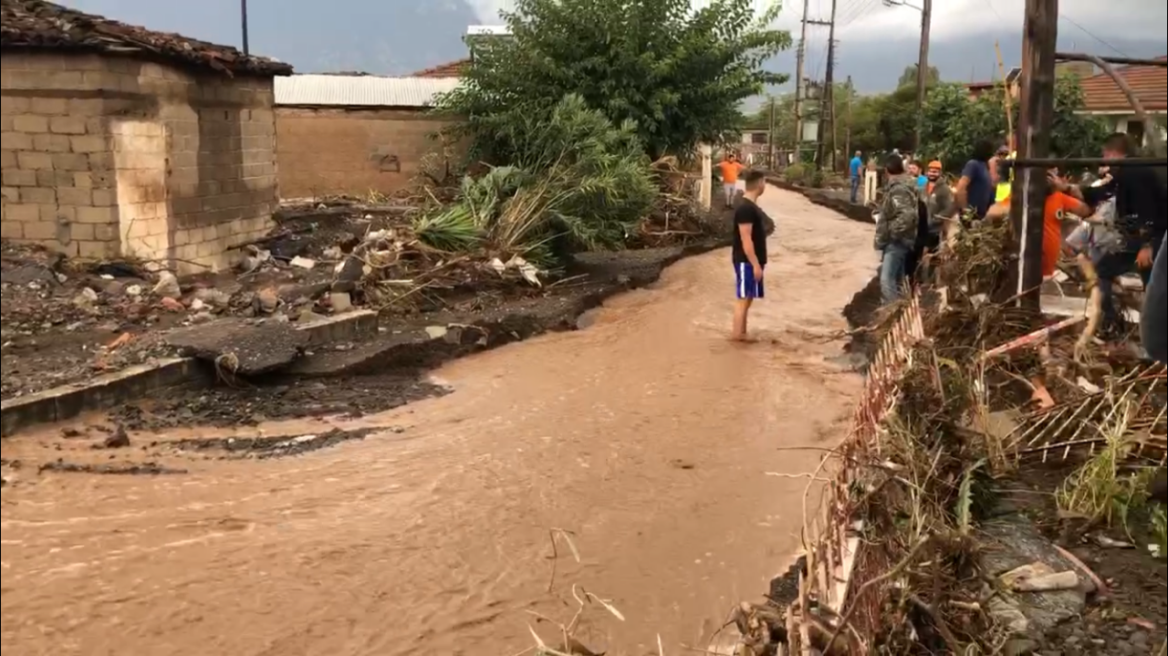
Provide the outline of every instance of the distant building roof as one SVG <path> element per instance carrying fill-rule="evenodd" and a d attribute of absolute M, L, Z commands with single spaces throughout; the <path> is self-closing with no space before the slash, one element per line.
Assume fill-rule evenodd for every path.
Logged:
<path fill-rule="evenodd" d="M 425 108 L 433 105 L 436 95 L 454 90 L 459 84 L 458 78 L 386 77 L 323 75 L 296 75 L 289 77 L 276 78 L 274 88 L 275 104 L 289 106 L 387 107 Z"/>
<path fill-rule="evenodd" d="M 970 91 L 982 91 L 992 89 L 1003 82 L 999 80 L 976 82 L 971 82 L 965 85 Z M 1007 73 L 1004 84 L 1008 86 L 1017 82 L 1021 74 L 1021 68 L 1013 68 Z"/>
<path fill-rule="evenodd" d="M 1157 66 L 1124 66 L 1116 69 L 1117 74 L 1121 75 L 1141 102 L 1145 110 L 1162 112 L 1168 110 L 1168 68 Z M 1126 96 L 1111 77 L 1105 73 L 1101 73 L 1081 80 L 1085 111 L 1096 112 L 1118 111 L 1123 112 L 1134 111 Z M 1168 57 L 1162 56 L 1156 59 L 1164 60 Z"/>
<path fill-rule="evenodd" d="M 226 73 L 270 76 L 291 74 L 292 66 L 268 58 L 245 55 L 232 47 L 211 44 L 170 33 L 157 32 L 70 9 L 44 0 L 0 0 L 0 49 L 70 50 L 143 56 L 212 69 Z"/>
<path fill-rule="evenodd" d="M 469 58 L 443 64 L 413 73 L 410 77 L 421 78 L 457 78 L 461 77 L 464 68 L 470 65 L 471 60 Z"/>
<path fill-rule="evenodd" d="M 474 25 L 468 26 L 466 36 L 507 36 L 511 34 L 509 28 L 504 25 Z"/>

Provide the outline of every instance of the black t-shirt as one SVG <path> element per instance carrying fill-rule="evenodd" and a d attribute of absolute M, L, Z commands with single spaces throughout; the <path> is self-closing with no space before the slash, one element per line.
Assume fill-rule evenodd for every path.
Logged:
<path fill-rule="evenodd" d="M 744 198 L 734 212 L 733 249 L 733 262 L 737 264 L 749 262 L 745 252 L 739 226 L 744 225 L 751 225 L 751 238 L 758 261 L 760 265 L 767 265 L 766 227 L 768 220 L 765 213 L 752 201 Z"/>

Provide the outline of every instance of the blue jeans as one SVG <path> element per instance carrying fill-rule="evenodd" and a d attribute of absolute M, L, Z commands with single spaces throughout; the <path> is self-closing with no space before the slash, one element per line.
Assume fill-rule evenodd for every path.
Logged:
<path fill-rule="evenodd" d="M 850 199 L 852 203 L 858 203 L 858 192 L 860 185 L 861 181 L 859 176 L 851 176 Z"/>
<path fill-rule="evenodd" d="M 880 282 L 883 301 L 887 304 L 898 299 L 901 294 L 901 286 L 906 276 L 906 268 L 912 249 L 905 245 L 898 242 L 884 246 L 880 272 Z"/>

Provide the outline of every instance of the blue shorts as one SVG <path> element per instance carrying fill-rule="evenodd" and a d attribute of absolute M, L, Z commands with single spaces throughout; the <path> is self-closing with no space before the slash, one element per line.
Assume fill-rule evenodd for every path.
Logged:
<path fill-rule="evenodd" d="M 740 263 L 735 264 L 736 286 L 736 297 L 739 299 L 760 299 L 764 297 L 764 280 L 755 280 L 752 264 L 747 263 Z"/>

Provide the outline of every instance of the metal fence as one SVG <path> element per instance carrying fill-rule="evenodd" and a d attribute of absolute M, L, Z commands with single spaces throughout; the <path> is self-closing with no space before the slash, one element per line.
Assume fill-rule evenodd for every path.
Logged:
<path fill-rule="evenodd" d="M 896 405 L 902 373 L 911 365 L 915 344 L 925 337 L 919 294 L 914 294 L 902 308 L 885 336 L 871 364 L 859 402 L 855 410 L 852 429 L 832 462 L 838 467 L 825 491 L 820 509 L 804 519 L 804 535 L 807 548 L 806 565 L 800 578 L 798 598 L 787 611 L 788 654 L 814 654 L 812 635 L 831 638 L 843 624 L 841 616 L 851 605 L 858 588 L 853 583 L 875 581 L 888 567 L 881 554 L 865 549 L 859 537 L 863 528 L 862 521 L 852 515 L 854 491 L 862 482 L 854 464 L 860 454 L 878 456 L 881 450 L 880 424 Z M 859 634 L 855 636 L 839 635 L 836 644 L 840 647 L 852 642 L 852 637 L 863 638 L 872 634 L 879 625 L 879 590 L 870 590 L 863 596 L 868 602 L 852 610 L 845 630 Z"/>

